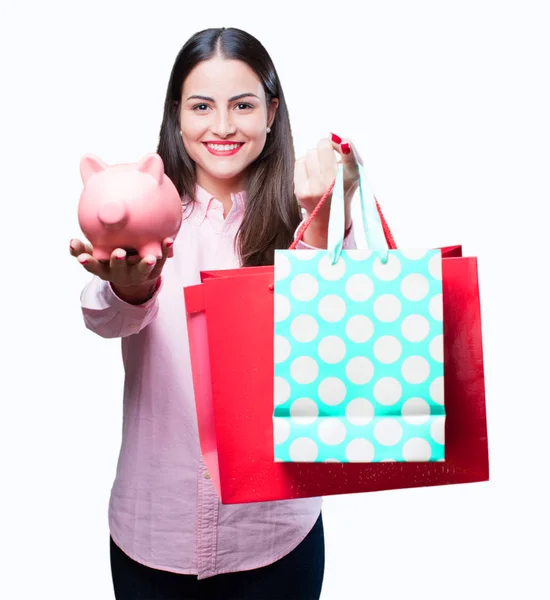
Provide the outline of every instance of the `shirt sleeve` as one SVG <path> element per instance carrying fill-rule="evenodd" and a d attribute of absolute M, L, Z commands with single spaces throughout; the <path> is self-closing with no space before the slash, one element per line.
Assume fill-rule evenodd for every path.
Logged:
<path fill-rule="evenodd" d="M 158 297 L 163 285 L 162 275 L 160 282 L 151 298 L 144 303 L 136 305 L 125 302 L 114 293 L 110 283 L 94 275 L 91 281 L 83 288 L 80 298 L 84 321 L 87 328 L 101 337 L 108 338 L 125 337 L 138 333 L 154 320 L 158 313 Z"/>

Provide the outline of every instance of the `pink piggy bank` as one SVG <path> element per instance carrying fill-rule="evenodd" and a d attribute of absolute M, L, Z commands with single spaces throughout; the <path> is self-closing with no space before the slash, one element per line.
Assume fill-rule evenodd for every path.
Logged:
<path fill-rule="evenodd" d="M 182 204 L 180 196 L 173 182 L 165 175 L 163 161 L 158 154 L 152 152 L 136 163 L 108 165 L 93 155 L 86 155 L 81 159 L 80 170 L 84 186 L 78 206 L 78 220 L 82 231 L 93 247 L 93 256 L 98 260 L 108 261 L 114 248 L 123 248 L 128 251 L 136 250 L 141 258 L 147 255 L 154 255 L 158 258 L 162 257 L 162 240 L 167 237 L 175 238 L 181 226 L 182 218 Z"/>

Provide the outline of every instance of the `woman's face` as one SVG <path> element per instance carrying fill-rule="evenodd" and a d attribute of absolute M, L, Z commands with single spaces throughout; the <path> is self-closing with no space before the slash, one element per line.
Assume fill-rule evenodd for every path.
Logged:
<path fill-rule="evenodd" d="M 279 101 L 273 98 L 270 106 L 266 106 L 266 97 L 261 81 L 253 70 L 245 62 L 214 57 L 197 65 L 188 75 L 183 86 L 181 103 L 180 122 L 183 143 L 187 152 L 196 165 L 196 181 L 202 187 L 217 180 L 225 180 L 240 185 L 244 184 L 246 169 L 260 154 L 266 142 L 267 128 L 272 123 Z"/>

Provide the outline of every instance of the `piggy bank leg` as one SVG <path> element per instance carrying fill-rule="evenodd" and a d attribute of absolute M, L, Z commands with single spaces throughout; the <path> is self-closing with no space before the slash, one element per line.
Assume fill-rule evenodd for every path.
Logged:
<path fill-rule="evenodd" d="M 141 258 L 143 258 L 148 255 L 154 255 L 158 259 L 162 259 L 162 249 L 161 242 L 150 242 L 142 246 L 139 250 L 139 254 Z"/>
<path fill-rule="evenodd" d="M 104 262 L 109 262 L 112 250 L 110 248 L 102 247 L 98 247 L 94 246 L 93 251 L 93 256 L 96 260 Z"/>

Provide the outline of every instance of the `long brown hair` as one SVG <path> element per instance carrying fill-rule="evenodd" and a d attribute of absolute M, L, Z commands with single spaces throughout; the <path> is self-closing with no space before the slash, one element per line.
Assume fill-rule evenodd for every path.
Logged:
<path fill-rule="evenodd" d="M 235 240 L 242 266 L 273 265 L 274 249 L 288 247 L 292 241 L 293 234 L 300 220 L 300 214 L 293 190 L 294 163 L 295 159 L 292 136 L 287 107 L 277 72 L 269 55 L 261 43 L 247 32 L 234 28 L 217 28 L 200 31 L 188 40 L 177 55 L 170 77 L 167 90 L 157 152 L 163 158 L 166 173 L 174 183 L 182 197 L 195 201 L 195 174 L 194 163 L 185 150 L 179 134 L 179 116 L 183 83 L 190 72 L 199 62 L 207 60 L 218 54 L 225 58 L 243 61 L 258 75 L 264 87 L 268 107 L 273 98 L 277 98 L 279 103 L 275 118 L 261 154 L 249 167 L 244 218 Z"/>

